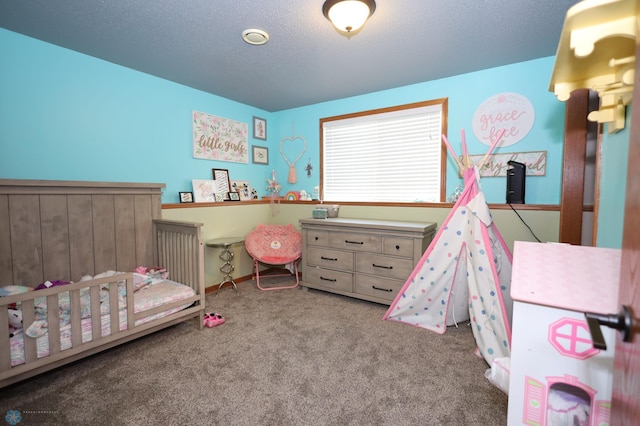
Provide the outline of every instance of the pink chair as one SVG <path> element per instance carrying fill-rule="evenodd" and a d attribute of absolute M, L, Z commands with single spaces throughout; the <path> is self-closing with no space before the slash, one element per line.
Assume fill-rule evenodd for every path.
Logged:
<path fill-rule="evenodd" d="M 299 284 L 298 265 L 302 255 L 301 245 L 302 239 L 300 232 L 295 229 L 292 224 L 286 225 L 264 225 L 260 224 L 245 237 L 245 248 L 254 261 L 254 272 L 256 279 L 258 288 L 262 290 L 270 290 L 296 288 Z M 286 274 L 271 274 L 263 275 L 263 279 L 268 278 L 295 275 L 296 281 L 295 285 L 268 287 L 262 287 L 260 283 L 260 276 L 259 265 L 261 264 L 272 266 L 284 266 L 288 269 L 293 271 Z"/>

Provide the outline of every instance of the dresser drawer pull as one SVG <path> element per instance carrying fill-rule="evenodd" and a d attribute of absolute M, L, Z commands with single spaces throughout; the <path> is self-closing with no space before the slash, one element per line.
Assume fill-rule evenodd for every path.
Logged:
<path fill-rule="evenodd" d="M 321 256 L 322 261 L 323 260 L 336 261 L 339 259 L 335 258 L 330 258 L 323 256 Z"/>
<path fill-rule="evenodd" d="M 376 290 L 379 290 L 387 292 L 391 292 L 394 290 L 390 289 L 377 287 L 374 285 L 372 285 L 372 288 Z"/>
<path fill-rule="evenodd" d="M 386 269 L 390 270 L 393 269 L 393 266 L 386 266 L 382 265 L 372 264 L 373 267 Z"/>
<path fill-rule="evenodd" d="M 355 244 L 362 245 L 365 243 L 361 241 L 355 241 L 345 240 L 345 243 L 348 244 Z"/>
<path fill-rule="evenodd" d="M 338 279 L 333 279 L 327 278 L 320 276 L 320 279 L 323 280 L 332 282 L 336 282 L 337 280 Z"/>

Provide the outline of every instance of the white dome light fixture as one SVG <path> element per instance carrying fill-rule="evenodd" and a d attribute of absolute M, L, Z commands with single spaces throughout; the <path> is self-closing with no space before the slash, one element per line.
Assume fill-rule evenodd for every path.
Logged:
<path fill-rule="evenodd" d="M 338 32 L 348 35 L 356 33 L 363 27 L 367 20 L 374 12 L 376 8 L 376 4 L 374 0 L 326 0 L 322 8 L 324 16 L 331 21 Z"/>
<path fill-rule="evenodd" d="M 269 41 L 269 37 L 268 33 L 262 30 L 258 29 L 248 29 L 243 31 L 242 36 L 243 40 L 249 44 L 256 45 L 264 45 Z"/>

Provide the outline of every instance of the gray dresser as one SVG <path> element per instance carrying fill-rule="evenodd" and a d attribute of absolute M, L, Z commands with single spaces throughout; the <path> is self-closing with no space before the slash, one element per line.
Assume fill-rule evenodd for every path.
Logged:
<path fill-rule="evenodd" d="M 312 288 L 389 305 L 395 298 L 433 238 L 436 228 L 436 222 L 408 222 L 339 218 L 300 220 L 303 241 L 302 250 L 302 276 L 301 287 Z"/>

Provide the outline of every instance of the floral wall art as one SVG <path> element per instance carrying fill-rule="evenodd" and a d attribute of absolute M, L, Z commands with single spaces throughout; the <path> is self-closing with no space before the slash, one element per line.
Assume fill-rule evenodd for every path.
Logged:
<path fill-rule="evenodd" d="M 248 124 L 212 115 L 197 111 L 193 111 L 192 121 L 193 135 L 193 157 L 197 158 L 222 161 L 242 163 L 248 163 Z"/>

